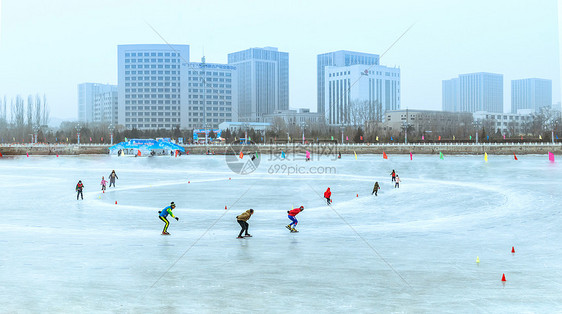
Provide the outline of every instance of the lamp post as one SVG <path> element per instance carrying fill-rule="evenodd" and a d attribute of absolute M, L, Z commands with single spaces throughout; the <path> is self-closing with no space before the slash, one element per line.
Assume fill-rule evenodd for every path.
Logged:
<path fill-rule="evenodd" d="M 113 145 L 113 132 L 115 128 L 113 124 L 111 124 L 108 126 L 110 133 L 110 137 L 111 145 Z"/>
<path fill-rule="evenodd" d="M 77 144 L 80 145 L 80 131 L 82 127 L 81 128 L 80 124 L 77 124 L 75 128 L 77 132 Z"/>
<path fill-rule="evenodd" d="M 341 144 L 345 143 L 344 142 L 344 132 L 345 126 L 342 125 L 340 126 L 341 130 Z"/>
<path fill-rule="evenodd" d="M 40 130 L 40 126 L 38 125 L 34 125 L 33 128 L 33 133 L 34 131 L 32 142 L 36 144 L 37 144 L 38 132 Z"/>

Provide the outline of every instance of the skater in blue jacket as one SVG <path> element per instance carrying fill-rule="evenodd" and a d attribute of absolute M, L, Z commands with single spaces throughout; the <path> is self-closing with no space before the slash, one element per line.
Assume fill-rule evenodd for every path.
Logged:
<path fill-rule="evenodd" d="M 159 219 L 163 221 L 165 224 L 162 234 L 163 235 L 170 235 L 167 231 L 168 225 L 169 227 L 169 222 L 166 217 L 168 216 L 168 213 L 170 215 L 178 221 L 180 219 L 177 217 L 175 217 L 172 211 L 175 207 L 175 203 L 171 201 L 171 205 L 158 212 L 159 214 Z"/>

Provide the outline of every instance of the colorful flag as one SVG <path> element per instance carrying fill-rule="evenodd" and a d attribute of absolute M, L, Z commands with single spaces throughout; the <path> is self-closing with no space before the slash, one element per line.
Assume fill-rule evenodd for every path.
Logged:
<path fill-rule="evenodd" d="M 388 158 L 385 152 L 383 150 L 383 159 L 388 159 Z"/>

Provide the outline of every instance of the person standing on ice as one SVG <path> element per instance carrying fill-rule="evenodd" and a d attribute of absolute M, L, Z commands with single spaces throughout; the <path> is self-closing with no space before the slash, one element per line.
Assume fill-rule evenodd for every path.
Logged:
<path fill-rule="evenodd" d="M 119 179 L 118 178 L 116 174 L 114 169 L 109 176 L 110 180 L 110 184 L 109 186 L 110 188 L 113 183 L 114 188 L 115 186 L 115 179 Z"/>
<path fill-rule="evenodd" d="M 396 175 L 395 182 L 395 188 L 399 188 L 400 179 L 398 175 Z"/>
<path fill-rule="evenodd" d="M 295 208 L 290 211 L 287 211 L 288 215 L 288 217 L 292 222 L 288 225 L 285 227 L 288 229 L 292 232 L 298 232 L 295 227 L 297 226 L 298 222 L 298 221 L 295 216 L 304 210 L 304 207 L 302 206 L 298 207 L 300 208 Z"/>
<path fill-rule="evenodd" d="M 102 179 L 100 185 L 101 183 L 101 190 L 104 192 L 106 190 L 106 186 L 107 182 L 104 178 L 104 176 L 102 176 Z"/>
<path fill-rule="evenodd" d="M 331 192 L 329 186 L 326 191 L 325 190 L 324 194 L 325 199 L 326 197 L 327 205 L 330 205 L 332 201 L 331 198 Z"/>
<path fill-rule="evenodd" d="M 377 196 L 378 191 L 380 188 L 378 181 L 376 182 L 375 183 L 372 193 L 373 194 L 376 196 Z"/>
<path fill-rule="evenodd" d="M 179 220 L 179 218 L 174 216 L 172 212 L 172 210 L 176 207 L 174 202 L 171 202 L 171 205 L 158 212 L 159 214 L 159 219 L 163 221 L 165 224 L 164 228 L 162 232 L 162 235 L 170 235 L 167 231 L 168 225 L 169 227 L 169 222 L 167 219 L 168 214 L 177 221 Z"/>
<path fill-rule="evenodd" d="M 75 189 L 77 193 L 77 200 L 78 200 L 80 196 L 83 201 L 83 190 L 84 186 L 81 180 L 79 180 L 77 184 Z"/>
<path fill-rule="evenodd" d="M 249 220 L 254 211 L 253 209 L 250 209 L 237 216 L 236 217 L 237 221 L 240 225 L 242 229 L 241 230 L 237 238 L 241 238 L 248 237 L 253 237 L 248 233 L 248 229 L 249 225 L 247 221 Z M 242 235 L 242 233 L 245 233 L 244 237 Z"/>
<path fill-rule="evenodd" d="M 393 169 L 391 174 L 390 174 L 392 178 L 391 181 L 391 182 L 395 181 L 396 175 L 395 170 Z"/>

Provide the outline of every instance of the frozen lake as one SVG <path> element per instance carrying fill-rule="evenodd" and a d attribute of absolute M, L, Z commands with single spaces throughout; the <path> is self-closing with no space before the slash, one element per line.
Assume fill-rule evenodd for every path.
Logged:
<path fill-rule="evenodd" d="M 562 196 L 562 168 L 559 163 L 550 163 L 545 155 L 499 156 L 490 156 L 487 163 L 482 156 L 421 156 L 391 155 L 387 161 L 378 155 L 343 156 L 342 160 L 280 161 L 263 154 L 257 171 L 247 175 L 234 174 L 227 166 L 224 155 L 142 158 L 98 156 L 0 158 L 1 217 L 0 222 L 0 312 L 62 312 L 199 313 L 254 312 L 260 313 L 423 312 L 562 312 Z M 173 201 L 178 205 L 174 212 L 181 220 L 170 219 L 169 236 L 160 235 L 163 225 L 156 213 Z M 256 210 L 249 222 L 252 238 L 236 239 L 240 229 L 235 217 L 251 207 Z M 285 226 L 290 222 L 285 211 L 302 204 L 306 210 L 297 216 L 299 233 L 289 233 Z M 117 186 L 100 193 L 101 176 L 107 177 L 113 168 L 118 175 Z M 77 201 L 74 189 L 78 179 L 85 183 L 84 200 Z M 332 189 L 333 207 L 328 207 L 321 196 L 328 186 Z M 389 175 L 394 168 L 402 180 L 399 190 L 394 188 Z M 332 172 L 323 175 L 306 173 L 288 175 L 288 167 L 301 167 L 300 172 Z M 382 185 L 378 197 L 370 195 L 375 181 Z"/>

